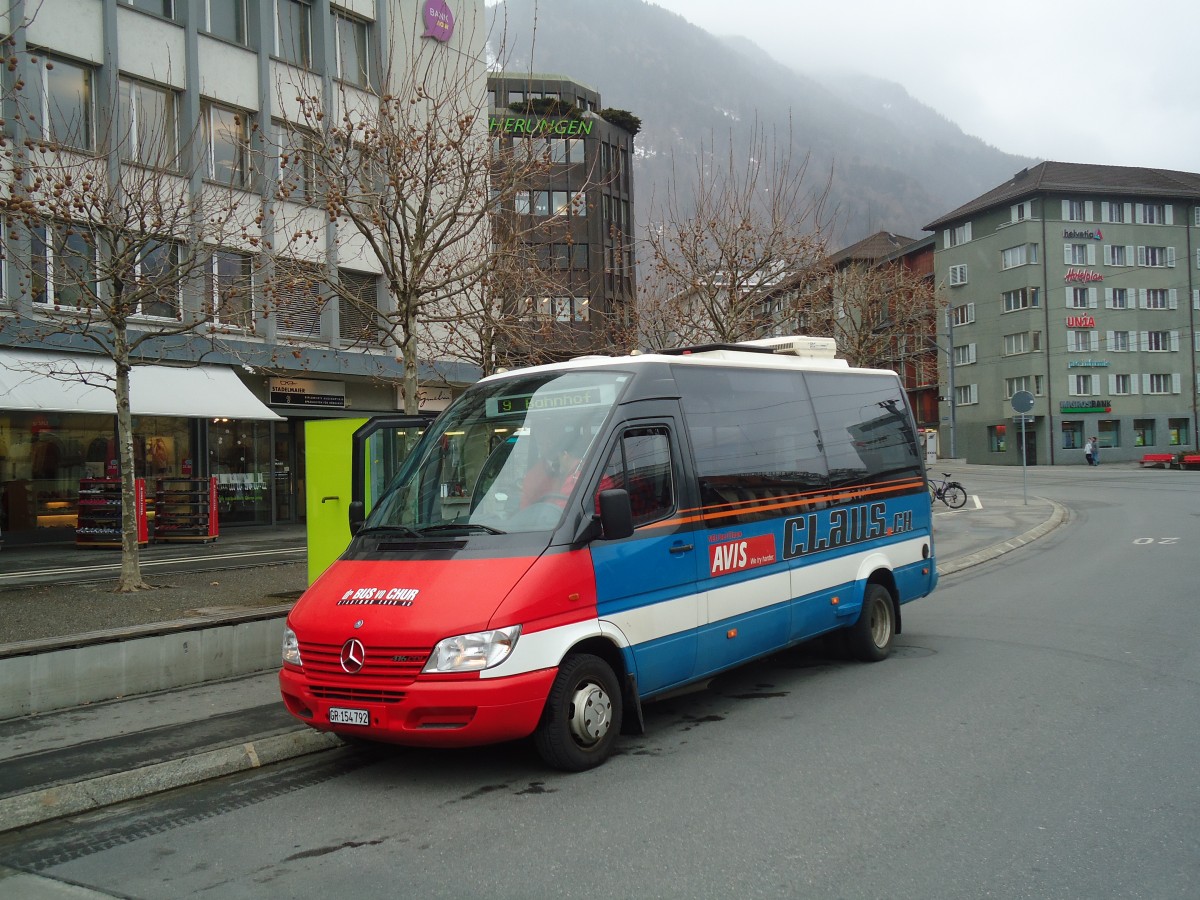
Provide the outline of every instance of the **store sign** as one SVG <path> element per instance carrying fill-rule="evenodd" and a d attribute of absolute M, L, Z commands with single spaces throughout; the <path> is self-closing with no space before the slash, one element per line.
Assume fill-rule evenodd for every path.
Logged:
<path fill-rule="evenodd" d="M 1065 229 L 1063 233 L 1064 239 L 1103 240 L 1102 231 L 1098 229 L 1094 230 L 1087 230 Z"/>
<path fill-rule="evenodd" d="M 489 116 L 489 132 L 494 133 L 502 133 L 532 135 L 558 135 L 563 136 L 590 135 L 593 124 L 592 120 L 543 118 L 535 116 Z"/>
<path fill-rule="evenodd" d="M 422 37 L 431 37 L 440 42 L 447 42 L 452 37 L 455 23 L 453 14 L 445 0 L 425 0 L 423 12 L 425 30 Z"/>
<path fill-rule="evenodd" d="M 1068 363 L 1068 368 L 1100 368 L 1109 366 L 1108 361 L 1090 360 L 1073 360 Z"/>
<path fill-rule="evenodd" d="M 345 385 L 341 382 L 301 379 L 269 378 L 269 404 L 276 406 L 309 407 L 346 408 Z"/>
<path fill-rule="evenodd" d="M 1070 316 L 1066 317 L 1066 326 L 1069 328 L 1096 328 L 1095 317 L 1088 315 L 1085 316 Z"/>
<path fill-rule="evenodd" d="M 435 387 L 423 386 L 418 389 L 418 410 L 424 412 L 439 412 L 446 409 L 452 399 L 452 391 L 446 387 Z M 402 389 L 398 389 L 397 408 L 403 409 Z"/>
<path fill-rule="evenodd" d="M 1094 400 L 1077 398 L 1069 400 L 1060 401 L 1060 413 L 1112 413 L 1111 400 Z"/>
<path fill-rule="evenodd" d="M 1074 268 L 1069 268 L 1064 277 L 1064 282 L 1089 283 L 1103 281 L 1104 276 L 1097 272 Z"/>

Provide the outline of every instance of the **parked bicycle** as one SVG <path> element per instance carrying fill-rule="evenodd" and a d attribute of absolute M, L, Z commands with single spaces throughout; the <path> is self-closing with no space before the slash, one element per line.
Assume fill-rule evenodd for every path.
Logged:
<path fill-rule="evenodd" d="M 962 485 L 958 482 L 948 480 L 952 473 L 943 473 L 943 478 L 939 480 L 932 477 L 928 478 L 928 487 L 932 500 L 940 500 L 951 509 L 958 509 L 965 505 L 967 498 L 967 493 Z"/>

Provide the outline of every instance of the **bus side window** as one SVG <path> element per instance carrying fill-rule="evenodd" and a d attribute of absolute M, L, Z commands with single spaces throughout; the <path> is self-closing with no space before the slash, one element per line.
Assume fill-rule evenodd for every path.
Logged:
<path fill-rule="evenodd" d="M 669 431 L 664 426 L 627 429 L 612 449 L 601 476 L 596 492 L 621 487 L 629 492 L 635 527 L 664 518 L 675 508 L 675 486 L 672 468 Z"/>

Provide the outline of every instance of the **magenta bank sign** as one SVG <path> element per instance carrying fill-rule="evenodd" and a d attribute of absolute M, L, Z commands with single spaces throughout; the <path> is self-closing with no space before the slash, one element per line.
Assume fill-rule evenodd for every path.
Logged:
<path fill-rule="evenodd" d="M 432 37 L 439 41 L 446 42 L 451 38 L 454 28 L 454 15 L 445 0 L 424 0 L 424 22 L 425 30 L 423 36 Z"/>

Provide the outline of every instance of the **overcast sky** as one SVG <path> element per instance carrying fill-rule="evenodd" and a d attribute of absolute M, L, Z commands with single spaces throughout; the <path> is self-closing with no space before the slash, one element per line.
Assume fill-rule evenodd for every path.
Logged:
<path fill-rule="evenodd" d="M 900 83 L 916 99 L 943 114 L 965 131 L 1004 151 L 1055 161 L 1153 167 L 1200 172 L 1200 55 L 1194 51 L 1200 32 L 1200 4 L 1195 0 L 1159 0 L 1147 6 L 1115 0 L 1010 0 L 995 4 L 966 0 L 712 0 L 650 0 L 716 35 L 737 34 L 751 38 L 780 61 L 797 68 L 843 67 Z M 795 43 L 821 48 L 806 60 L 796 60 Z"/>

